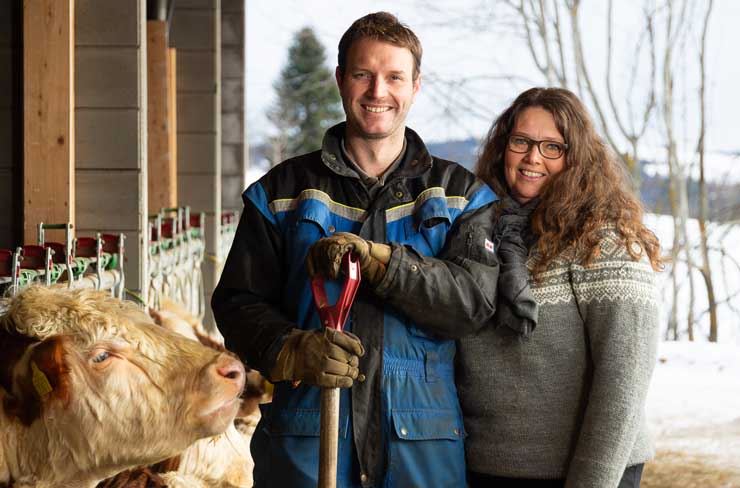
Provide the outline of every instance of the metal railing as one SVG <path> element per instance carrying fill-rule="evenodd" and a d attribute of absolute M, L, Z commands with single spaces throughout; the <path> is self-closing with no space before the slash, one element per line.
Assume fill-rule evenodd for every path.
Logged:
<path fill-rule="evenodd" d="M 14 294 L 19 290 L 31 284 L 38 283 L 48 286 L 59 283 L 66 283 L 69 288 L 83 287 L 110 290 L 112 295 L 123 298 L 125 287 L 125 279 L 123 267 L 124 257 L 124 234 L 103 234 L 97 233 L 95 237 L 85 237 L 73 238 L 73 227 L 71 223 L 58 224 L 38 223 L 37 244 L 29 244 L 18 247 L 14 250 L 0 249 L 0 289 L 10 294 Z M 46 241 L 46 230 L 65 230 L 65 242 Z"/>
<path fill-rule="evenodd" d="M 205 255 L 205 216 L 202 212 L 191 216 L 189 207 L 164 208 L 156 216 L 150 216 L 148 234 L 149 269 L 148 288 L 148 306 L 160 310 L 162 297 L 166 297 L 182 304 L 188 311 L 199 319 L 203 318 L 206 309 L 202 265 Z"/>

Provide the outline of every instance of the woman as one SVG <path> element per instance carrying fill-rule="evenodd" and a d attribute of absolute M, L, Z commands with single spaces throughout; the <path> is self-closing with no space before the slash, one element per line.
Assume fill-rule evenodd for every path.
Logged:
<path fill-rule="evenodd" d="M 477 165 L 477 173 L 501 196 L 502 221 L 526 217 L 521 244 L 529 246 L 528 282 L 539 313 L 536 329 L 530 334 L 518 334 L 510 327 L 495 326 L 459 341 L 458 384 L 467 433 L 466 450 L 470 486 L 594 487 L 639 487 L 643 463 L 653 454 L 645 422 L 644 403 L 656 355 L 658 315 L 653 274 L 661 267 L 658 239 L 642 224 L 642 209 L 622 168 L 598 136 L 582 103 L 569 90 L 534 88 L 523 92 L 492 126 Z"/>

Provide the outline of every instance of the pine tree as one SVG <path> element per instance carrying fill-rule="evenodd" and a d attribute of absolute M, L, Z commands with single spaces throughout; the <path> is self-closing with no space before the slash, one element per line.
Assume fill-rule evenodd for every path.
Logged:
<path fill-rule="evenodd" d="M 306 27 L 297 32 L 289 49 L 288 60 L 274 86 L 278 102 L 269 110 L 268 117 L 276 129 L 276 134 L 269 139 L 272 146 L 271 162 L 275 165 L 285 159 L 319 149 L 326 129 L 342 119 L 341 101 L 332 72 L 325 66 L 326 58 L 325 49 L 311 28 Z"/>

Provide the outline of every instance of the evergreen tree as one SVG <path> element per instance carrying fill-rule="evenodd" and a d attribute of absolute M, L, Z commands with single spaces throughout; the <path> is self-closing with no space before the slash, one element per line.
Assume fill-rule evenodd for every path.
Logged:
<path fill-rule="evenodd" d="M 268 116 L 276 129 L 276 135 L 270 138 L 272 149 L 271 159 L 273 166 L 287 158 L 320 149 L 324 133 L 328 128 L 343 118 L 340 96 L 333 77 L 333 72 L 325 66 L 326 56 L 324 48 L 311 28 L 306 27 L 297 32 L 289 49 L 288 60 L 274 86 L 278 102 L 270 109 Z"/>

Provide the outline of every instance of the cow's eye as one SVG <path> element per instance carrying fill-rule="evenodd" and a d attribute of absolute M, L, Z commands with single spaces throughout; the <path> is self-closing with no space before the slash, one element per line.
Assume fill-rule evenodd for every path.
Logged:
<path fill-rule="evenodd" d="M 92 362 L 97 363 L 101 363 L 103 362 L 110 357 L 110 353 L 107 351 L 101 351 L 96 355 L 92 358 Z"/>

